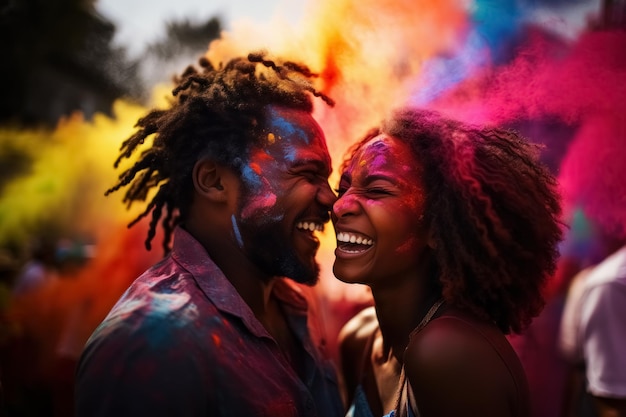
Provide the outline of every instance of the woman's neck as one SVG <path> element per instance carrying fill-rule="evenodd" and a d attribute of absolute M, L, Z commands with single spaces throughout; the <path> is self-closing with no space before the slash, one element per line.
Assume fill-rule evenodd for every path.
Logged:
<path fill-rule="evenodd" d="M 401 363 L 403 354 L 408 342 L 410 333 L 417 327 L 434 303 L 441 297 L 438 291 L 423 284 L 425 280 L 414 279 L 404 280 L 404 284 L 380 289 L 372 288 L 372 292 L 375 303 L 377 316 L 383 340 L 383 348 L 381 354 L 389 359 L 393 357 Z"/>

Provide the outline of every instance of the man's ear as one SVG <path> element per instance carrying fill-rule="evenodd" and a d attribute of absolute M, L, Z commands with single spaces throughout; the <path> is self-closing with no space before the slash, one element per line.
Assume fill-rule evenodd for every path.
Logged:
<path fill-rule="evenodd" d="M 227 202 L 227 192 L 223 183 L 222 176 L 224 168 L 209 159 L 204 158 L 197 161 L 192 172 L 192 177 L 195 190 L 197 193 L 210 200 L 216 202 Z"/>

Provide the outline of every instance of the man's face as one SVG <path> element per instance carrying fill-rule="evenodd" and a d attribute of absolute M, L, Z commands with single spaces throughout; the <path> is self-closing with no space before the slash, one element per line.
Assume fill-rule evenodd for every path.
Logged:
<path fill-rule="evenodd" d="M 320 243 L 313 233 L 322 230 L 324 225 L 329 219 L 329 211 L 336 198 L 329 185 L 328 180 L 331 170 L 331 162 L 322 130 L 308 112 L 275 106 L 267 106 L 267 123 L 263 145 L 252 148 L 248 164 L 244 167 L 242 196 L 236 215 L 233 219 L 233 227 L 240 246 L 261 270 L 271 276 L 286 276 L 298 282 L 312 284 L 318 280 L 319 268 L 314 258 Z"/>

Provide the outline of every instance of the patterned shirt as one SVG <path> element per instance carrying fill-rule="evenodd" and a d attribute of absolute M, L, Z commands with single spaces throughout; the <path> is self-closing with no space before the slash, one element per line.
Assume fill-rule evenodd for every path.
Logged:
<path fill-rule="evenodd" d="M 274 340 L 221 271 L 208 256 L 203 246 L 182 228 L 175 230 L 173 252 L 162 261 L 148 270 L 133 283 L 89 339 L 78 364 L 76 391 L 76 416 L 317 416 L 330 417 L 344 415 L 334 367 L 324 352 L 324 341 L 303 295 L 296 284 L 281 277 L 273 288 L 273 294 L 279 301 L 291 328 L 306 352 L 304 379 L 298 376 Z"/>

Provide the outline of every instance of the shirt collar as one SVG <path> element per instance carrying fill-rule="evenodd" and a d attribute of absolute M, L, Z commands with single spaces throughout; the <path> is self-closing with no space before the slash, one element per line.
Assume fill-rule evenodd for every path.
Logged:
<path fill-rule="evenodd" d="M 189 232 L 178 226 L 174 231 L 172 253 L 172 258 L 186 270 L 191 273 L 197 284 L 210 301 L 221 311 L 240 317 L 249 329 L 258 336 L 269 336 L 265 329 L 256 318 L 249 307 L 216 264 L 212 260 L 202 245 Z M 306 317 L 308 305 L 305 297 L 298 287 L 285 278 L 279 278 L 274 286 L 272 292 L 288 309 L 287 313 Z"/>

